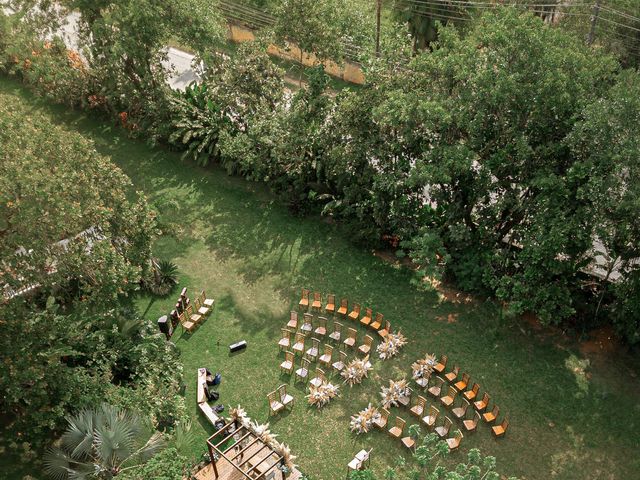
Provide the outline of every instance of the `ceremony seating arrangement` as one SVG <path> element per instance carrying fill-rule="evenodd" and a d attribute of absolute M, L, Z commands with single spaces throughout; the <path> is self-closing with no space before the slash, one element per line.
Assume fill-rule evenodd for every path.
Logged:
<path fill-rule="evenodd" d="M 426 398 L 422 397 L 423 396 L 418 396 L 416 402 L 416 404 L 410 409 L 410 413 L 418 417 L 422 417 L 423 414 L 426 407 L 426 402 L 427 404 Z"/>
<path fill-rule="evenodd" d="M 389 321 L 385 321 L 385 325 L 383 329 L 379 330 L 378 329 L 378 334 L 382 339 L 386 339 L 387 335 L 391 333 L 391 325 Z M 376 315 L 378 315 L 382 317 L 381 313 Z M 377 324 L 377 319 L 375 323 L 373 324 Z M 380 319 L 380 322 L 382 322 L 382 319 Z"/>
<path fill-rule="evenodd" d="M 337 311 L 337 314 L 341 316 L 346 317 L 348 308 L 348 300 L 342 297 L 340 306 Z"/>
<path fill-rule="evenodd" d="M 440 402 L 446 407 L 448 408 L 448 407 L 452 406 L 458 392 L 457 391 L 454 387 L 449 387 L 448 392 L 448 393 L 440 398 Z"/>
<path fill-rule="evenodd" d="M 407 448 L 409 449 L 413 449 L 415 446 L 415 440 L 410 436 L 406 436 L 401 439 L 401 443 Z"/>
<path fill-rule="evenodd" d="M 316 338 L 312 338 L 312 345 L 305 353 L 306 358 L 307 358 L 312 361 L 316 361 L 319 355 L 319 352 L 320 340 Z"/>
<path fill-rule="evenodd" d="M 379 331 L 383 326 L 384 318 L 383 314 L 379 313 L 377 313 L 375 319 L 370 323 L 369 327 L 374 330 Z M 383 335 L 378 332 L 382 337 L 386 336 L 386 334 L 390 332 L 390 327 Z"/>
<path fill-rule="evenodd" d="M 317 322 L 317 326 L 314 331 L 314 334 L 318 336 L 324 337 L 326 335 L 327 331 L 327 319 L 324 317 L 318 317 Z"/>
<path fill-rule="evenodd" d="M 330 339 L 335 341 L 336 342 L 340 342 L 341 338 L 342 326 L 342 324 L 338 322 L 334 322 L 333 325 L 333 330 L 329 336 Z"/>
<path fill-rule="evenodd" d="M 207 298 L 206 294 L 204 290 L 202 290 L 200 294 L 200 301 L 203 306 L 212 309 L 214 305 L 214 299 L 212 298 Z"/>
<path fill-rule="evenodd" d="M 301 331 L 305 333 L 310 333 L 313 329 L 313 315 L 308 313 L 304 313 L 303 316 L 303 323 L 301 327 Z"/>
<path fill-rule="evenodd" d="M 428 394 L 432 395 L 434 397 L 439 398 L 442 390 L 442 388 L 445 382 L 441 377 L 437 376 L 435 378 L 435 384 L 428 388 L 427 390 Z"/>
<path fill-rule="evenodd" d="M 454 384 L 454 388 L 460 392 L 464 391 L 467 387 L 470 378 L 469 374 L 463 372 L 462 379 Z"/>
<path fill-rule="evenodd" d="M 481 413 L 486 409 L 489 403 L 490 399 L 490 395 L 486 392 L 485 392 L 482 399 L 478 401 L 475 401 L 473 405 L 476 410 Z"/>
<path fill-rule="evenodd" d="M 315 377 L 311 379 L 309 383 L 315 387 L 317 388 L 318 387 L 327 381 L 324 371 L 318 367 L 316 367 L 316 372 Z"/>
<path fill-rule="evenodd" d="M 440 374 L 442 374 L 444 371 L 446 367 L 448 359 L 447 355 L 442 355 L 440 360 L 433 368 L 434 371 Z"/>
<path fill-rule="evenodd" d="M 445 379 L 450 383 L 454 382 L 457 378 L 459 374 L 460 367 L 458 366 L 454 366 L 454 369 L 450 372 L 446 374 L 445 375 Z"/>
<path fill-rule="evenodd" d="M 460 405 L 459 406 L 452 409 L 452 413 L 456 418 L 460 419 L 464 417 L 465 417 L 467 410 L 470 405 L 470 404 L 466 399 L 462 399 L 462 401 Z"/>
<path fill-rule="evenodd" d="M 321 311 L 322 303 L 322 298 L 321 293 L 317 292 L 314 292 L 313 297 L 313 301 L 311 307 L 313 311 L 319 312 Z"/>
<path fill-rule="evenodd" d="M 370 335 L 366 335 L 364 341 L 364 343 L 358 347 L 358 351 L 364 355 L 366 355 L 370 353 L 372 347 L 373 339 Z"/>
<path fill-rule="evenodd" d="M 492 411 L 484 413 L 483 416 L 483 420 L 488 423 L 493 423 L 497 418 L 499 414 L 499 408 L 498 406 L 494 404 Z"/>

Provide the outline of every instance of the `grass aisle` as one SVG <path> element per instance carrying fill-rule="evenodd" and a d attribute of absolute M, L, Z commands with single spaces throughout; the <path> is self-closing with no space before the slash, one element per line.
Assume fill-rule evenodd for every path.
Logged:
<path fill-rule="evenodd" d="M 266 393 L 286 381 L 297 401 L 293 411 L 269 420 L 279 440 L 290 445 L 302 469 L 317 480 L 343 479 L 348 461 L 360 448 L 373 448 L 372 467 L 379 474 L 401 454 L 411 461 L 400 444 L 381 431 L 357 438 L 348 431 L 349 417 L 370 402 L 378 403 L 380 386 L 392 378 L 410 375 L 412 361 L 426 353 L 445 354 L 485 388 L 512 420 L 506 438 L 495 442 L 487 425 L 481 424 L 477 432 L 466 436 L 459 451 L 447 461 L 455 465 L 473 446 L 498 457 L 499 471 L 529 479 L 638 479 L 640 466 L 637 453 L 640 412 L 640 384 L 629 359 L 622 354 L 593 358 L 585 373 L 579 365 L 584 358 L 577 346 L 556 334 L 541 334 L 517 324 L 501 323 L 490 304 L 442 301 L 435 295 L 417 292 L 410 284 L 410 273 L 350 244 L 341 229 L 320 218 L 294 218 L 262 186 L 228 176 L 218 168 L 202 169 L 179 162 L 179 155 L 126 139 L 123 132 L 80 114 L 45 106 L 9 80 L 0 79 L 0 95 L 16 95 L 23 98 L 27 109 L 45 110 L 56 120 L 92 139 L 101 153 L 108 155 L 132 178 L 136 188 L 144 191 L 160 213 L 162 234 L 154 250 L 161 258 L 173 259 L 181 269 L 180 283 L 194 292 L 202 287 L 217 300 L 214 313 L 191 337 L 173 337 L 182 352 L 187 389 L 186 400 L 204 451 L 204 439 L 213 431 L 195 406 L 196 368 L 203 366 L 222 373 L 221 401 L 225 406 L 241 404 L 254 420 L 267 421 Z M 399 358 L 386 362 L 375 360 L 372 375 L 361 386 L 341 388 L 341 396 L 322 411 L 307 408 L 303 386 L 279 375 L 277 341 L 301 286 L 337 294 L 380 311 L 411 340 Z M 174 296 L 166 300 L 136 299 L 138 306 L 151 322 L 171 308 Z M 245 338 L 248 342 L 247 351 L 229 356 L 227 345 Z M 407 410 L 393 409 L 391 419 L 398 413 L 414 424 Z"/>

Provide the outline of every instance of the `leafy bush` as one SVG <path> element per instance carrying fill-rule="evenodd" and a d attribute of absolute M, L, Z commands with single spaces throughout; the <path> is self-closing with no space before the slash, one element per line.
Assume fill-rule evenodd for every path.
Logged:
<path fill-rule="evenodd" d="M 162 297 L 168 295 L 178 282 L 177 274 L 178 272 L 178 268 L 176 264 L 168 260 L 160 260 L 159 263 L 156 259 L 152 259 L 151 262 L 152 266 L 151 273 L 145 283 L 146 288 L 152 293 Z"/>
<path fill-rule="evenodd" d="M 189 469 L 189 465 L 187 459 L 180 454 L 175 448 L 169 447 L 157 454 L 148 461 L 142 465 L 136 466 L 122 473 L 117 477 L 122 480 L 182 480 Z"/>

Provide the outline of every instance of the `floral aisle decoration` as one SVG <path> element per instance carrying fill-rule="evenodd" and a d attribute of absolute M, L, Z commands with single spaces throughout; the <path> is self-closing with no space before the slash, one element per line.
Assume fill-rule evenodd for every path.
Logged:
<path fill-rule="evenodd" d="M 289 446 L 276 440 L 277 435 L 270 432 L 269 424 L 260 424 L 257 422 L 253 422 L 241 406 L 234 407 L 230 407 L 229 410 L 231 420 L 251 431 L 267 445 L 277 454 L 283 457 L 281 470 L 290 473 L 298 466 L 293 462 L 297 457 L 292 454 Z"/>
<path fill-rule="evenodd" d="M 436 364 L 435 355 L 428 354 L 423 358 L 421 358 L 412 364 L 412 377 L 416 382 L 419 386 L 424 387 L 427 385 Z"/>
<path fill-rule="evenodd" d="M 356 414 L 358 415 L 351 416 L 350 426 L 350 430 L 358 435 L 369 432 L 373 427 L 375 422 L 381 418 L 381 415 L 376 407 L 373 407 L 370 402 L 367 407 Z"/>
<path fill-rule="evenodd" d="M 351 387 L 356 384 L 360 384 L 364 378 L 368 378 L 368 372 L 371 370 L 372 366 L 369 360 L 368 354 L 365 358 L 361 359 L 356 358 L 347 364 L 341 373 L 341 376 L 345 379 L 343 383 L 347 383 Z"/>
<path fill-rule="evenodd" d="M 339 387 L 332 384 L 326 382 L 319 385 L 321 386 L 316 387 L 312 385 L 310 387 L 310 394 L 306 396 L 310 405 L 314 405 L 318 408 L 321 408 L 328 404 L 330 400 L 337 396 L 339 392 Z"/>
<path fill-rule="evenodd" d="M 405 336 L 399 331 L 396 333 L 391 333 L 387 334 L 383 342 L 378 345 L 376 350 L 379 355 L 379 359 L 385 360 L 391 358 L 395 356 L 399 353 L 401 348 L 407 344 L 407 340 Z"/>
<path fill-rule="evenodd" d="M 382 398 L 382 403 L 385 408 L 389 408 L 391 405 L 398 407 L 400 399 L 406 399 L 410 397 L 411 392 L 408 383 L 407 379 L 402 379 L 400 380 L 389 380 L 389 387 L 382 387 L 380 394 Z"/>

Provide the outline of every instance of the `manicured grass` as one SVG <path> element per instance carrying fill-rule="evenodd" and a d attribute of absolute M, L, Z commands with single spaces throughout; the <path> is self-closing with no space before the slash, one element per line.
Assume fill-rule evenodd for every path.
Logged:
<path fill-rule="evenodd" d="M 191 336 L 176 335 L 173 339 L 181 349 L 187 387 L 186 400 L 201 442 L 197 454 L 204 450 L 204 440 L 213 431 L 195 405 L 196 368 L 204 366 L 223 374 L 219 400 L 226 406 L 241 404 L 253 419 L 270 422 L 279 439 L 290 445 L 302 469 L 316 479 L 331 480 L 344 477 L 347 463 L 360 448 L 373 448 L 371 467 L 379 474 L 401 454 L 411 461 L 401 445 L 380 431 L 356 438 L 348 429 L 349 417 L 370 402 L 378 403 L 380 386 L 390 379 L 410 375 L 410 364 L 425 353 L 444 353 L 483 386 L 512 420 L 506 438 L 495 442 L 487 425 L 481 423 L 478 432 L 466 436 L 459 451 L 447 461 L 454 466 L 473 446 L 498 458 L 500 472 L 530 479 L 631 479 L 640 476 L 640 460 L 637 454 L 640 411 L 640 383 L 637 377 L 638 361 L 622 353 L 606 357 L 595 357 L 583 376 L 577 361 L 584 358 L 575 344 L 560 335 L 528 329 L 522 321 L 502 320 L 490 303 L 442 301 L 437 295 L 418 292 L 410 283 L 411 271 L 388 263 L 349 242 L 345 230 L 318 217 L 295 218 L 263 186 L 228 176 L 218 168 L 203 169 L 180 162 L 179 155 L 126 139 L 123 132 L 83 115 L 45 106 L 14 83 L 1 78 L 0 94 L 21 96 L 30 108 L 47 110 L 56 120 L 94 140 L 98 151 L 111 156 L 158 209 L 163 234 L 154 247 L 157 256 L 174 260 L 181 269 L 181 286 L 188 286 L 192 295 L 202 287 L 217 300 L 214 314 Z M 360 386 L 342 388 L 341 397 L 319 412 L 306 406 L 304 387 L 280 373 L 277 340 L 302 286 L 343 296 L 384 313 L 410 340 L 399 358 L 386 362 L 375 360 L 372 375 Z M 297 401 L 293 411 L 268 420 L 266 394 L 282 383 L 288 383 Z M 136 303 L 151 323 L 170 309 L 177 292 L 167 299 L 136 298 Z M 230 356 L 226 345 L 242 339 L 248 340 L 248 350 Z M 393 409 L 392 418 L 397 414 L 414 423 L 407 410 Z"/>

